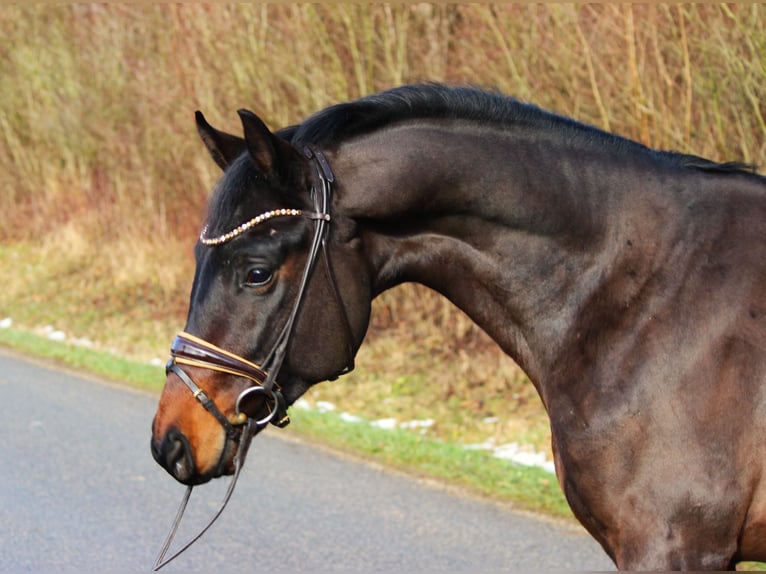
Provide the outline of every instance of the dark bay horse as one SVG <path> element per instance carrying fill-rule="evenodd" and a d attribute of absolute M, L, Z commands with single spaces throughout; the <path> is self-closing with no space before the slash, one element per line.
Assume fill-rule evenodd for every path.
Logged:
<path fill-rule="evenodd" d="M 368 325 L 372 298 L 403 281 L 419 282 L 446 296 L 475 321 L 521 366 L 535 386 L 550 417 L 557 478 L 575 515 L 621 569 L 728 569 L 741 560 L 766 560 L 766 180 L 739 164 L 719 164 L 695 156 L 658 151 L 492 92 L 435 85 L 407 86 L 327 108 L 300 124 L 272 133 L 254 113 L 240 111 L 245 138 L 217 131 L 197 113 L 199 135 L 224 173 L 213 194 L 206 223 L 195 250 L 197 264 L 186 327 L 173 344 L 166 385 L 153 423 L 152 454 L 178 481 L 195 485 L 232 472 L 237 444 L 270 423 L 286 424 L 286 409 L 312 385 L 349 371 Z"/>

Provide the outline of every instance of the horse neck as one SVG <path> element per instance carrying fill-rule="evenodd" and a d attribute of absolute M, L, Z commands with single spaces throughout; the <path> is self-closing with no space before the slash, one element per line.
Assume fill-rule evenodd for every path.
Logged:
<path fill-rule="evenodd" d="M 361 137 L 340 146 L 332 156 L 337 182 L 336 210 L 355 220 L 370 260 L 376 294 L 405 281 L 421 282 L 447 297 L 479 325 L 538 383 L 553 367 L 583 307 L 604 282 L 604 271 L 616 257 L 608 250 L 620 228 L 630 228 L 631 222 L 614 216 L 615 198 L 607 194 L 609 175 L 599 172 L 600 184 L 595 184 L 594 170 L 585 168 L 580 158 L 549 141 L 470 126 L 402 125 Z"/>

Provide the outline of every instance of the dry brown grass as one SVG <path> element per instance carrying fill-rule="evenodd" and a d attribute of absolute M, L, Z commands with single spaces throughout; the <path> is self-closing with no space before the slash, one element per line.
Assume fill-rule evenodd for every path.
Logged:
<path fill-rule="evenodd" d="M 0 313 L 31 325 L 65 321 L 71 330 L 144 355 L 163 354 L 170 332 L 181 326 L 192 270 L 191 247 L 216 170 L 197 140 L 191 120 L 195 109 L 203 109 L 218 127 L 238 131 L 235 109 L 249 106 L 274 127 L 295 122 L 321 107 L 405 82 L 432 80 L 488 86 L 657 147 L 696 153 L 716 159 L 764 163 L 766 148 L 766 13 L 761 5 L 567 5 L 557 4 L 439 5 L 337 5 L 61 4 L 0 7 L 0 255 L 6 285 L 0 294 Z M 352 381 L 331 384 L 320 392 L 352 410 L 434 414 L 446 436 L 487 433 L 476 420 L 498 413 L 505 418 L 493 431 L 509 437 L 517 420 L 536 430 L 545 416 L 530 386 L 479 330 L 447 302 L 416 286 L 387 292 L 375 305 L 376 320 Z"/>

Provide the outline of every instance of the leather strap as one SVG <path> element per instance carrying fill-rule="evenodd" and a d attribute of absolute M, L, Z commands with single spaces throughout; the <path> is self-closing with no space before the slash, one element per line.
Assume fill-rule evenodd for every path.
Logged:
<path fill-rule="evenodd" d="M 199 386 L 195 384 L 193 380 L 171 359 L 166 366 L 166 374 L 171 372 L 178 376 L 190 390 L 203 407 L 215 417 L 224 429 L 228 438 L 235 441 L 239 439 L 239 432 L 220 411 L 215 404 Z"/>
<path fill-rule="evenodd" d="M 259 384 L 263 383 L 267 377 L 266 371 L 258 365 L 186 332 L 180 332 L 174 339 L 171 345 L 171 355 L 179 363 L 206 368 L 215 368 L 215 370 L 245 377 Z"/>

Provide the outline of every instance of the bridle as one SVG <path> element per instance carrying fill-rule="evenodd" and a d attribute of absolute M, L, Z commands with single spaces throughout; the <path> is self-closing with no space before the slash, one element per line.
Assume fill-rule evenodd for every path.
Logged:
<path fill-rule="evenodd" d="M 281 428 L 290 423 L 286 401 L 276 380 L 285 358 L 291 334 L 319 255 L 323 255 L 325 271 L 345 323 L 349 354 L 349 360 L 337 377 L 354 369 L 354 341 L 353 332 L 328 255 L 326 244 L 330 220 L 331 185 L 335 176 L 322 152 L 310 145 L 303 148 L 304 156 L 311 162 L 313 177 L 311 192 L 314 210 L 284 209 L 272 210 L 259 215 L 228 232 L 213 238 L 207 236 L 208 226 L 203 227 L 199 240 L 202 245 L 214 247 L 232 240 L 252 228 L 270 219 L 282 217 L 301 217 L 313 220 L 315 224 L 312 241 L 293 307 L 274 345 L 261 366 L 200 338 L 185 332 L 178 333 L 171 345 L 170 359 L 166 365 L 166 374 L 174 373 L 186 386 L 201 405 L 215 417 L 226 433 L 226 440 L 237 443 L 234 474 L 223 501 L 215 515 L 198 534 L 168 559 L 163 561 L 178 528 L 193 487 L 189 485 L 169 534 L 153 568 L 159 570 L 182 553 L 204 534 L 222 513 L 230 498 L 242 467 L 251 439 L 269 423 Z M 211 398 L 189 376 L 184 367 L 203 368 L 244 378 L 254 383 L 239 394 L 235 404 L 235 415 L 226 417 Z M 255 410 L 246 408 L 247 399 L 260 399 L 260 408 Z M 227 449 L 225 444 L 221 454 L 222 460 Z"/>
<path fill-rule="evenodd" d="M 242 430 L 237 428 L 245 423 L 248 417 L 240 408 L 243 395 L 253 393 L 263 394 L 268 413 L 254 422 L 260 427 L 270 422 L 281 427 L 286 426 L 289 422 L 284 399 L 279 386 L 275 382 L 272 388 L 262 386 L 267 379 L 267 374 L 260 366 L 190 334 L 181 331 L 174 339 L 171 346 L 171 357 L 166 366 L 166 375 L 172 372 L 186 385 L 201 405 L 213 415 L 224 429 L 228 439 L 237 441 Z M 225 417 L 215 404 L 184 370 L 182 366 L 188 366 L 207 369 L 248 379 L 254 384 L 241 392 L 235 404 L 235 415 L 230 418 Z M 278 420 L 274 420 L 278 413 L 283 413 Z"/>

